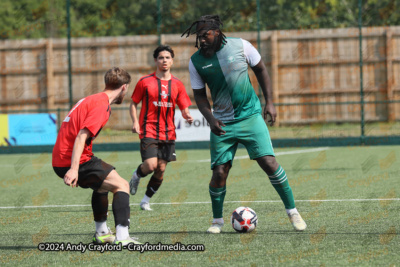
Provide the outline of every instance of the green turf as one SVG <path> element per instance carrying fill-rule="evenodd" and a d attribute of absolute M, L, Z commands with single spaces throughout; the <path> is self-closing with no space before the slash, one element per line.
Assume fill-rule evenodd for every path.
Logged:
<path fill-rule="evenodd" d="M 312 125 L 302 124 L 280 125 L 278 126 L 268 127 L 269 132 L 272 139 L 295 138 L 317 138 L 340 137 L 359 137 L 361 134 L 361 128 L 360 123 L 328 123 L 313 123 Z M 120 130 L 116 130 L 112 128 L 105 128 L 96 139 L 96 143 L 114 143 L 135 142 L 139 142 L 139 135 L 131 133 L 131 129 Z M 364 136 L 400 136 L 400 123 L 378 122 L 366 122 Z"/>
<path fill-rule="evenodd" d="M 289 266 L 392 266 L 400 262 L 399 214 L 400 204 L 398 198 L 400 183 L 398 176 L 400 169 L 398 162 L 399 147 L 388 146 L 384 147 L 369 147 L 335 148 L 309 153 L 283 155 L 276 157 L 286 171 L 294 193 L 298 208 L 309 227 L 302 233 L 295 232 L 289 223 L 282 203 L 265 175 L 253 160 L 245 159 L 235 160 L 228 181 L 224 218 L 226 223 L 223 233 L 218 235 L 205 234 L 212 216 L 208 187 L 210 176 L 209 162 L 196 162 L 210 158 L 207 150 L 177 151 L 178 160 L 167 167 L 165 181 L 159 191 L 152 199 L 153 203 L 179 203 L 173 205 L 152 204 L 153 212 L 139 211 L 137 204 L 143 196 L 147 180 L 142 180 L 137 195 L 131 198 L 131 233 L 143 242 L 172 244 L 179 242 L 186 244 L 205 244 L 205 252 L 146 252 L 142 254 L 128 251 L 116 252 L 40 252 L 37 248 L 38 242 L 69 242 L 73 244 L 90 243 L 94 231 L 90 203 L 91 189 L 69 188 L 51 171 L 51 154 L 35 154 L 1 155 L 0 202 L 2 207 L 16 206 L 14 209 L 0 209 L 0 265 L 37 266 L 67 266 L 74 265 L 97 266 L 127 266 L 208 266 L 212 265 Z M 258 213 L 259 223 L 255 232 L 248 234 L 236 234 L 229 224 L 230 212 L 242 205 L 250 206 Z M 116 166 L 121 176 L 128 180 L 131 172 L 140 162 L 139 151 L 129 152 L 98 153 L 97 156 Z M 317 200 L 348 200 L 353 199 L 371 199 L 371 201 L 335 201 L 323 202 Z M 48 205 L 83 205 L 88 205 L 50 208 L 42 207 Z M 300 148 L 276 149 L 281 152 L 308 149 Z M 114 229 L 113 216 L 110 208 L 109 226 Z M 246 156 L 246 150 L 239 149 L 236 156 Z M 208 202 L 206 203 L 190 204 L 186 202 Z M 26 206 L 38 206 L 38 208 L 26 208 Z M 384 201 L 379 199 L 393 199 Z"/>

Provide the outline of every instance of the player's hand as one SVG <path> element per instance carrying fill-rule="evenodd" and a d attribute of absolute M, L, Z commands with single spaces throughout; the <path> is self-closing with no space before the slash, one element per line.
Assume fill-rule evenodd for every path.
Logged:
<path fill-rule="evenodd" d="M 68 186 L 74 187 L 78 187 L 77 183 L 78 181 L 78 170 L 73 169 L 69 169 L 67 173 L 65 174 L 64 179 L 64 183 Z"/>
<path fill-rule="evenodd" d="M 132 133 L 135 133 L 140 134 L 140 127 L 139 123 L 135 122 L 137 123 L 134 123 L 132 129 Z"/>
<path fill-rule="evenodd" d="M 192 124 L 194 120 L 192 116 L 190 114 L 186 114 L 183 116 L 186 121 L 190 124 Z"/>
<path fill-rule="evenodd" d="M 264 119 L 266 119 L 268 114 L 272 118 L 267 122 L 270 123 L 270 126 L 273 126 L 276 120 L 277 115 L 276 110 L 272 102 L 267 102 L 267 103 L 264 110 Z"/>
<path fill-rule="evenodd" d="M 226 126 L 222 121 L 215 119 L 214 120 L 210 122 L 210 128 L 212 132 L 213 133 L 218 136 L 225 135 L 226 133 L 227 132 L 220 127 L 222 126 Z"/>

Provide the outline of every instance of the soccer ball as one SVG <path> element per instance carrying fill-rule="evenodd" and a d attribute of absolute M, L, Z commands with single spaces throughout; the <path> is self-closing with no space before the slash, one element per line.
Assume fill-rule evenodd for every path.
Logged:
<path fill-rule="evenodd" d="M 248 207 L 239 207 L 233 211 L 231 218 L 231 221 L 233 229 L 241 233 L 247 233 L 252 231 L 255 229 L 258 222 L 258 218 L 255 212 L 255 211 Z"/>

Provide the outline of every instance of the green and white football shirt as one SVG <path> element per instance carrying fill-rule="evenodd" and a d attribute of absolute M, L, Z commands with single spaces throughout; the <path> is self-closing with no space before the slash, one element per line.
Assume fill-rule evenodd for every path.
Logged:
<path fill-rule="evenodd" d="M 244 119 L 256 114 L 261 114 L 261 108 L 260 102 L 251 84 L 248 72 L 248 64 L 252 67 L 260 63 L 261 57 L 257 50 L 247 41 L 240 38 L 227 38 L 227 43 L 220 48 L 211 58 L 207 58 L 200 54 L 200 50 L 193 54 L 189 63 L 189 68 L 191 81 L 191 85 L 194 90 L 205 88 L 206 83 L 210 90 L 213 103 L 213 114 L 215 118 L 225 122 L 236 121 Z"/>

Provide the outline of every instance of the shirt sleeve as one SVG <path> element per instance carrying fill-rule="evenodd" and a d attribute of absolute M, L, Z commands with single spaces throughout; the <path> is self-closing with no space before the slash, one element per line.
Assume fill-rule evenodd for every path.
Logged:
<path fill-rule="evenodd" d="M 253 67 L 259 63 L 261 59 L 261 56 L 255 47 L 249 42 L 247 40 L 241 39 L 243 44 L 244 53 L 247 61 L 251 68 L 252 67 Z"/>
<path fill-rule="evenodd" d="M 144 91 L 143 87 L 143 83 L 141 79 L 136 85 L 131 97 L 132 101 L 136 103 L 136 104 L 140 103 L 143 97 L 143 93 Z"/>
<path fill-rule="evenodd" d="M 200 89 L 205 88 L 205 84 L 204 82 L 198 73 L 192 62 L 192 60 L 190 60 L 189 64 L 189 68 L 191 85 L 192 89 Z"/>
<path fill-rule="evenodd" d="M 110 110 L 110 106 L 102 105 L 90 105 L 92 106 L 88 106 L 87 114 L 81 127 L 81 129 L 87 128 L 90 132 L 92 137 L 96 135 L 101 128 L 105 125 L 108 120 Z"/>
<path fill-rule="evenodd" d="M 184 83 L 179 82 L 178 85 L 178 95 L 177 100 L 176 102 L 180 110 L 182 110 L 188 107 L 192 104 L 190 99 L 183 84 Z"/>

